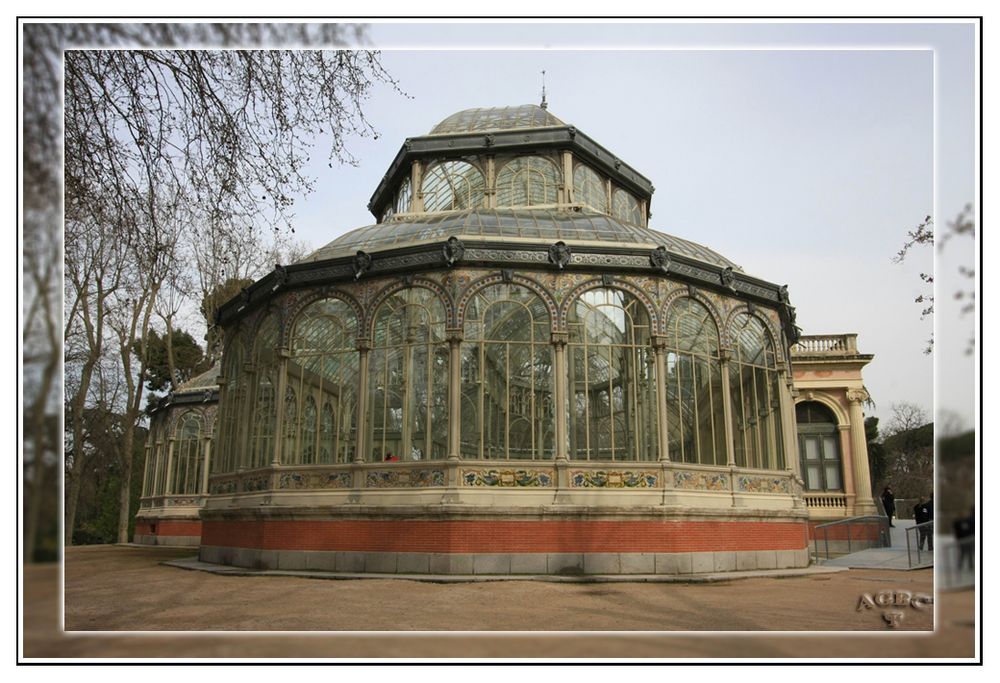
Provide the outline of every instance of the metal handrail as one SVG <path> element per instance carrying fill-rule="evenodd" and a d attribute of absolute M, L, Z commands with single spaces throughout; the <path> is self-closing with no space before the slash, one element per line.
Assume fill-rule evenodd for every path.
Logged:
<path fill-rule="evenodd" d="M 874 523 L 878 526 L 877 547 L 890 547 L 891 543 L 888 518 L 880 515 L 864 515 L 818 525 L 814 527 L 814 555 L 820 559 L 819 542 L 819 536 L 822 531 L 824 543 L 824 554 L 823 559 L 830 560 L 829 543 L 829 532 L 831 528 L 838 526 L 846 526 L 848 553 L 852 552 L 852 543 L 851 526 L 863 524 L 868 526 Z"/>
<path fill-rule="evenodd" d="M 933 520 L 908 527 L 905 530 L 906 534 L 907 554 L 908 564 L 910 568 L 925 566 L 933 566 L 934 562 L 934 553 L 933 549 L 934 541 L 934 535 Z M 923 552 L 922 548 L 924 540 L 927 540 L 928 550 Z M 915 553 L 916 557 L 916 562 L 914 562 L 914 556 L 913 545 L 917 545 Z M 914 537 L 915 543 L 911 545 L 911 532 Z M 922 559 L 922 554 L 928 558 L 927 560 Z M 919 539 L 915 538 L 919 535 Z"/>

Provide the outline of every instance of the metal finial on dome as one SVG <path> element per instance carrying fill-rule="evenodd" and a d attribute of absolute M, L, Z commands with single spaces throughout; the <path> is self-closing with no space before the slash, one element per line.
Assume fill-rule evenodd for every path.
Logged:
<path fill-rule="evenodd" d="M 547 109 L 546 93 L 545 82 L 545 76 L 546 70 L 541 70 L 542 78 L 542 94 L 540 107 L 543 109 Z"/>

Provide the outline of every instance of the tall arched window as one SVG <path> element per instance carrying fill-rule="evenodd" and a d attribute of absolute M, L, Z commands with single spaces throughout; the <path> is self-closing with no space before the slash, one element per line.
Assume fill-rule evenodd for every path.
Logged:
<path fill-rule="evenodd" d="M 782 434 L 779 375 L 777 371 L 774 345 L 762 321 L 748 313 L 740 313 L 733 318 L 729 335 L 733 342 L 733 360 L 729 362 L 735 457 L 737 465 L 745 467 L 771 469 L 785 469 L 785 461 Z"/>
<path fill-rule="evenodd" d="M 223 361 L 222 372 L 224 383 L 220 396 L 220 401 L 217 433 L 218 438 L 214 445 L 216 455 L 212 459 L 212 472 L 223 473 L 235 471 L 237 464 L 237 454 L 240 453 L 245 442 L 243 438 L 246 432 L 244 417 L 248 409 L 246 404 L 248 379 L 244 370 L 245 356 L 244 334 L 240 333 L 229 344 Z"/>
<path fill-rule="evenodd" d="M 318 413 L 314 396 L 310 394 L 305 397 L 302 413 L 300 436 L 300 462 L 307 464 L 317 463 L 317 429 Z"/>
<path fill-rule="evenodd" d="M 843 491 L 843 484 L 841 474 L 841 455 L 839 445 L 837 421 L 833 413 L 820 402 L 807 402 L 796 404 L 796 416 L 801 468 L 806 489 L 816 491 Z"/>
<path fill-rule="evenodd" d="M 195 494 L 200 492 L 202 475 L 202 442 L 204 423 L 202 415 L 195 411 L 188 411 L 180 418 L 175 431 L 175 436 L 172 481 L 172 490 L 168 493 L 181 494 Z"/>
<path fill-rule="evenodd" d="M 657 425 L 655 361 L 651 346 L 650 317 L 644 305 L 632 294 L 616 289 L 603 288 L 586 291 L 571 306 L 568 317 L 569 341 L 567 358 L 569 382 L 569 429 L 571 457 L 584 460 L 655 460 L 657 456 Z"/>
<path fill-rule="evenodd" d="M 530 156 L 514 158 L 505 164 L 496 176 L 496 202 L 498 207 L 510 207 L 555 204 L 557 200 L 557 191 L 560 180 L 560 174 L 556 165 L 542 157 Z"/>
<path fill-rule="evenodd" d="M 587 165 L 579 164 L 574 167 L 573 181 L 575 202 L 587 205 L 601 213 L 608 213 L 608 201 L 605 181 Z"/>
<path fill-rule="evenodd" d="M 289 387 L 294 389 L 300 401 L 305 401 L 305 408 L 299 412 L 301 420 L 294 425 L 299 440 L 297 448 L 293 446 L 282 459 L 287 462 L 314 463 L 317 452 L 320 462 L 349 462 L 354 459 L 357 443 L 357 395 L 359 379 L 358 353 L 356 349 L 357 327 L 356 316 L 349 305 L 337 298 L 327 298 L 309 304 L 298 316 L 293 331 L 291 351 L 287 366 Z M 316 405 L 323 405 L 322 415 L 317 416 Z"/>
<path fill-rule="evenodd" d="M 672 304 L 667 318 L 666 365 L 667 425 L 671 460 L 712 465 L 726 465 L 725 428 L 722 383 L 719 355 L 719 336 L 718 329 L 709 311 L 695 299 L 684 297 Z"/>
<path fill-rule="evenodd" d="M 378 308 L 374 317 L 373 337 L 369 363 L 369 427 L 371 453 L 365 455 L 377 462 L 389 458 L 403 460 L 440 459 L 447 456 L 448 346 L 445 340 L 446 313 L 444 305 L 433 291 L 420 287 L 409 287 L 388 297 Z"/>
<path fill-rule="evenodd" d="M 301 464 L 301 455 L 297 448 L 298 424 L 298 406 L 296 393 L 292 385 L 287 385 L 283 404 L 284 408 L 282 435 L 282 464 Z"/>
<path fill-rule="evenodd" d="M 401 183 L 396 196 L 395 209 L 394 213 L 408 213 L 411 209 L 411 203 L 412 195 L 410 178 L 407 176 Z"/>
<path fill-rule="evenodd" d="M 643 225 L 640 206 L 639 202 L 633 195 L 626 191 L 621 189 L 615 189 L 613 196 L 613 216 L 623 221 L 636 225 Z"/>
<path fill-rule="evenodd" d="M 554 446 L 554 423 L 550 319 L 544 301 L 527 287 L 509 284 L 496 284 L 481 289 L 471 298 L 466 311 L 462 352 L 462 372 L 461 454 L 463 458 L 498 459 L 552 459 Z"/>
<path fill-rule="evenodd" d="M 274 313 L 269 313 L 259 327 L 254 342 L 253 366 L 255 381 L 253 385 L 253 407 L 250 434 L 250 443 L 242 459 L 241 467 L 256 468 L 269 466 L 274 456 L 277 401 L 276 392 L 279 367 L 277 351 L 280 337 L 278 316 Z"/>
<path fill-rule="evenodd" d="M 445 161 L 434 165 L 425 174 L 422 184 L 424 210 L 429 212 L 478 208 L 484 205 L 485 193 L 485 179 L 481 171 L 471 164 L 463 161 Z"/>

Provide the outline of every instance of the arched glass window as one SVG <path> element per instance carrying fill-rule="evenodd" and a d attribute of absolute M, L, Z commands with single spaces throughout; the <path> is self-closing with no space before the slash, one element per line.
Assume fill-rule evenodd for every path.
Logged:
<path fill-rule="evenodd" d="M 567 359 L 569 382 L 569 447 L 572 458 L 584 460 L 633 460 L 649 461 L 657 459 L 657 424 L 655 363 L 650 341 L 650 317 L 644 305 L 630 293 L 615 289 L 604 288 L 585 291 L 571 306 L 568 317 L 569 339 Z"/>
<path fill-rule="evenodd" d="M 407 176 L 401 183 L 398 191 L 396 197 L 395 209 L 394 213 L 408 213 L 411 209 L 411 204 L 412 194 L 410 178 Z"/>
<path fill-rule="evenodd" d="M 278 316 L 274 313 L 269 313 L 260 326 L 254 342 L 254 356 L 253 365 L 255 381 L 252 387 L 254 394 L 249 446 L 246 450 L 241 467 L 258 468 L 270 465 L 274 455 L 274 446 L 277 402 L 276 391 L 279 368 L 277 352 L 280 337 Z"/>
<path fill-rule="evenodd" d="M 641 226 L 644 223 L 642 219 L 640 205 L 638 201 L 633 195 L 626 191 L 621 189 L 615 189 L 613 196 L 613 216 L 618 219 L 632 224 Z"/>
<path fill-rule="evenodd" d="M 200 492 L 201 488 L 203 454 L 202 449 L 202 442 L 204 422 L 202 415 L 195 411 L 189 411 L 181 417 L 176 427 L 175 434 L 172 480 L 172 490 L 168 493 L 179 494 L 195 494 Z"/>
<path fill-rule="evenodd" d="M 785 469 L 780 408 L 779 383 L 774 346 L 762 321 L 748 313 L 740 313 L 734 317 L 730 333 L 734 346 L 733 360 L 729 363 L 735 458 L 737 465 L 744 467 L 770 469 Z"/>
<path fill-rule="evenodd" d="M 510 284 L 498 284 L 486 287 L 473 296 L 467 308 L 462 349 L 462 373 L 461 454 L 463 458 L 498 459 L 552 459 L 554 452 L 554 424 L 550 320 L 544 301 L 528 288 Z"/>
<path fill-rule="evenodd" d="M 479 208 L 484 205 L 485 193 L 485 178 L 478 168 L 464 161 L 446 161 L 434 165 L 428 170 L 423 179 L 422 186 L 424 210 L 430 212 Z"/>
<path fill-rule="evenodd" d="M 369 364 L 369 442 L 372 452 L 366 455 L 373 461 L 391 459 L 406 460 L 441 459 L 447 456 L 448 346 L 445 340 L 446 313 L 444 305 L 433 291 L 420 287 L 409 287 L 385 299 L 375 313 L 372 346 Z"/>
<path fill-rule="evenodd" d="M 496 176 L 496 201 L 498 207 L 507 207 L 555 204 L 557 200 L 557 191 L 560 180 L 560 174 L 556 165 L 542 157 L 531 156 L 515 158 L 507 162 Z"/>
<path fill-rule="evenodd" d="M 320 420 L 319 445 L 319 463 L 329 463 L 333 462 L 333 454 L 335 450 L 336 441 L 335 436 L 336 431 L 335 426 L 332 407 L 330 403 L 326 402 L 323 407 Z"/>
<path fill-rule="evenodd" d="M 318 413 L 315 398 L 311 394 L 306 396 L 302 412 L 302 417 L 300 433 L 300 451 L 301 455 L 299 461 L 305 464 L 313 464 L 317 462 L 316 455 Z"/>
<path fill-rule="evenodd" d="M 579 164 L 574 167 L 573 181 L 574 191 L 574 199 L 576 203 L 587 205 L 601 213 L 608 213 L 608 206 L 607 191 L 605 181 L 587 165 Z"/>
<path fill-rule="evenodd" d="M 301 462 L 300 454 L 297 448 L 298 424 L 298 409 L 296 393 L 292 386 L 288 385 L 285 392 L 284 403 L 282 455 L 282 464 L 297 464 Z"/>
<path fill-rule="evenodd" d="M 814 491 L 843 491 L 843 486 L 841 475 L 841 457 L 836 416 L 820 402 L 807 402 L 796 404 L 796 416 L 801 466 L 806 489 Z"/>
<path fill-rule="evenodd" d="M 294 388 L 300 401 L 305 400 L 305 408 L 298 413 L 302 419 L 294 425 L 298 438 L 298 446 L 291 446 L 282 457 L 284 462 L 313 463 L 318 452 L 320 462 L 349 462 L 354 459 L 357 443 L 357 395 L 359 380 L 359 360 L 356 348 L 357 328 L 356 316 L 349 305 L 337 298 L 327 298 L 309 304 L 297 317 L 293 333 L 290 357 L 287 364 L 289 387 Z M 324 408 L 318 425 L 316 406 L 322 404 Z"/>
<path fill-rule="evenodd" d="M 725 425 L 718 329 L 709 311 L 695 299 L 684 297 L 671 305 L 667 321 L 666 362 L 667 426 L 670 460 L 711 465 L 726 465 Z"/>
<path fill-rule="evenodd" d="M 237 465 L 237 456 L 245 449 L 247 428 L 246 416 L 250 409 L 247 403 L 250 394 L 248 377 L 244 368 L 245 360 L 245 336 L 241 333 L 230 343 L 223 361 L 222 372 L 225 382 L 220 399 L 218 425 L 218 439 L 215 444 L 216 455 L 212 459 L 212 471 L 218 473 L 235 472 Z"/>

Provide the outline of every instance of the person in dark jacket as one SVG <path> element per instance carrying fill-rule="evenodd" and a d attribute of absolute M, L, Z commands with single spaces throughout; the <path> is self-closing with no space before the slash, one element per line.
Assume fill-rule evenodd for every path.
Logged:
<path fill-rule="evenodd" d="M 933 522 L 933 494 L 932 492 L 927 501 L 919 503 L 913 508 L 914 520 L 917 525 L 921 525 L 927 522 Z M 925 526 L 919 526 L 918 531 L 918 549 L 923 550 L 926 541 L 928 551 L 933 549 L 933 524 L 928 524 Z"/>
<path fill-rule="evenodd" d="M 886 485 L 881 495 L 884 511 L 889 521 L 889 526 L 894 527 L 892 520 L 895 514 L 895 498 L 890 486 Z"/>
<path fill-rule="evenodd" d="M 974 509 L 970 509 L 968 516 L 956 520 L 953 525 L 954 534 L 958 543 L 959 554 L 958 559 L 958 570 L 961 571 L 966 565 L 970 571 L 973 570 L 974 552 L 974 538 L 975 530 Z"/>

